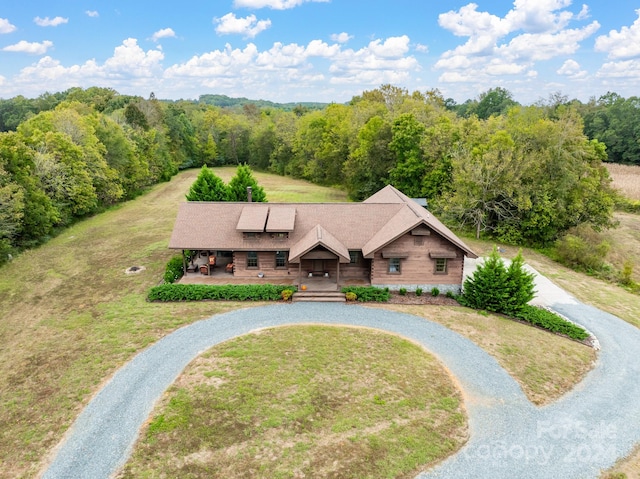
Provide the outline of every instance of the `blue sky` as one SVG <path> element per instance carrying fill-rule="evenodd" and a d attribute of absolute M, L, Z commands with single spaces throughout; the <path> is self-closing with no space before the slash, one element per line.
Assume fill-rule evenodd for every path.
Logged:
<path fill-rule="evenodd" d="M 159 0 L 30 0 L 26 2 L 0 1 L 0 99 L 21 95 L 32 97 L 73 87 L 108 86 L 124 94 L 147 96 L 153 91 L 158 98 L 189 99 L 208 93 L 284 102 L 295 101 L 345 102 L 362 92 L 389 83 L 412 91 L 438 88 L 444 96 L 462 102 L 496 86 L 506 88 L 522 103 L 532 103 L 556 92 L 584 101 L 612 90 L 626 97 L 640 95 L 640 6 L 629 0 L 588 0 L 577 3 L 570 0 L 461 1 L 405 0 L 197 0 L 186 2 Z"/>

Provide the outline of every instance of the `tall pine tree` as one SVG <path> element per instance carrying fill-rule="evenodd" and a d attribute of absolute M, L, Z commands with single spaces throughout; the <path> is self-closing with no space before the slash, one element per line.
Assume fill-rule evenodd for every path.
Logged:
<path fill-rule="evenodd" d="M 517 315 L 534 296 L 534 275 L 524 270 L 524 260 L 520 251 L 507 268 L 494 245 L 492 253 L 483 264 L 479 265 L 471 277 L 465 280 L 463 287 L 462 303 L 467 306 L 478 309 L 507 314 L 512 316 Z"/>
<path fill-rule="evenodd" d="M 238 165 L 235 176 L 230 181 L 228 185 L 228 200 L 240 202 L 247 201 L 247 187 L 252 187 L 252 202 L 266 202 L 267 200 L 265 191 L 257 182 L 253 176 L 251 168 L 248 165 L 244 164 L 242 165 Z"/>
<path fill-rule="evenodd" d="M 220 178 L 209 168 L 205 165 L 203 166 L 199 175 L 190 188 L 189 192 L 186 196 L 188 201 L 227 201 L 228 197 L 228 190 L 221 178 Z"/>

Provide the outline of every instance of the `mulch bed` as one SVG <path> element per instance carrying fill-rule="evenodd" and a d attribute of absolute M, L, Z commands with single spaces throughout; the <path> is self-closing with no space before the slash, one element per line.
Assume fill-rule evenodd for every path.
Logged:
<path fill-rule="evenodd" d="M 423 293 L 421 296 L 417 296 L 412 292 L 407 292 L 406 295 L 401 295 L 397 292 L 390 292 L 390 298 L 387 304 L 397 304 L 420 305 L 429 305 L 452 306 L 461 306 L 455 299 L 450 298 L 443 294 L 436 296 L 432 296 L 430 292 Z"/>

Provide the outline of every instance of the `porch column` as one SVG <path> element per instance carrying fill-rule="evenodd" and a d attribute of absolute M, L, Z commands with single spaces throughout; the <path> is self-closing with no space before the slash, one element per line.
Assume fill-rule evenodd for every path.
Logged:
<path fill-rule="evenodd" d="M 185 251 L 183 248 L 182 252 L 183 268 L 183 275 L 186 275 L 187 271 L 186 258 Z"/>
<path fill-rule="evenodd" d="M 298 281 L 298 287 L 300 287 L 302 283 L 301 278 L 301 258 L 299 262 Z"/>
<path fill-rule="evenodd" d="M 337 263 L 337 267 L 336 284 L 339 289 L 340 275 L 340 259 L 338 256 Z"/>

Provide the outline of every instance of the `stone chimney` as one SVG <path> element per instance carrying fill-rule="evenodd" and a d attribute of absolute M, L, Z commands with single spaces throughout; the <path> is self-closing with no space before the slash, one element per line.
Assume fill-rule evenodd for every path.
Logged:
<path fill-rule="evenodd" d="M 247 188 L 247 202 L 252 202 L 252 188 L 253 187 L 249 186 Z"/>

